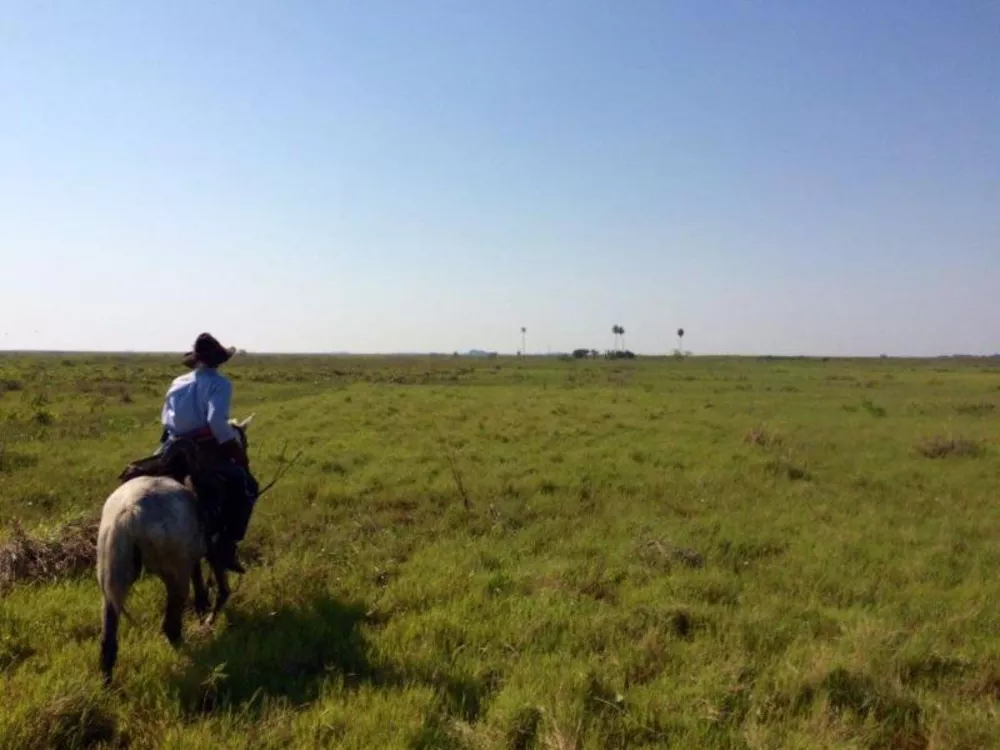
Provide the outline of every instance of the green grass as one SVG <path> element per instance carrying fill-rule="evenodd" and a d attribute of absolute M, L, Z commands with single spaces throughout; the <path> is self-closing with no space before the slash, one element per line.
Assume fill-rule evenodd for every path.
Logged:
<path fill-rule="evenodd" d="M 99 596 L 93 573 L 14 588 L 0 597 L 0 747 L 509 748 L 924 748 L 1000 746 L 1000 451 L 1000 366 L 989 361 L 715 359 L 606 361 L 247 357 L 227 368 L 235 382 L 234 416 L 258 413 L 250 434 L 255 472 L 263 482 L 275 473 L 282 447 L 303 457 L 257 508 L 244 548 L 254 567 L 237 585 L 226 616 L 209 632 L 186 620 L 186 644 L 175 652 L 158 631 L 164 592 L 158 579 L 142 578 L 129 601 L 139 627 L 124 623 L 115 689 L 103 692 L 98 670 Z M 23 356 L 0 358 L 0 544 L 18 519 L 33 535 L 55 534 L 70 519 L 96 516 L 122 465 L 156 446 L 161 395 L 179 367 L 167 357 Z"/>

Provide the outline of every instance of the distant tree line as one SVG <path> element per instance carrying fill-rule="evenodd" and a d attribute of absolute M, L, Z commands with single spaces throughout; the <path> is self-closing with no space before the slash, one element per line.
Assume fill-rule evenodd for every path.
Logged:
<path fill-rule="evenodd" d="M 588 359 L 586 358 L 596 359 L 602 356 L 596 349 L 579 348 L 572 351 L 573 358 L 580 359 Z M 628 350 L 608 350 L 602 355 L 607 359 L 632 359 L 636 357 L 635 353 Z"/>
<path fill-rule="evenodd" d="M 634 359 L 637 355 L 625 347 L 625 328 L 618 324 L 614 324 L 611 330 L 614 337 L 614 348 L 604 352 L 603 357 L 607 359 Z M 597 350 L 592 348 L 581 348 L 572 350 L 572 358 L 579 359 L 597 359 L 603 355 Z M 681 357 L 685 356 L 682 346 L 685 333 L 683 328 L 677 329 L 678 347 L 674 352 L 675 356 Z M 521 327 L 522 347 L 518 353 L 519 357 L 525 350 L 525 341 L 526 327 Z M 566 358 L 566 354 L 561 356 Z"/>

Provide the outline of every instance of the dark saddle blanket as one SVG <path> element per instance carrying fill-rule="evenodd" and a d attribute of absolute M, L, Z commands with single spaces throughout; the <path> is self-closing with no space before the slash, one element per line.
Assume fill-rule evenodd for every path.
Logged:
<path fill-rule="evenodd" d="M 221 520 L 226 491 L 226 478 L 223 468 L 224 460 L 213 439 L 193 438 L 179 438 L 165 443 L 162 452 L 130 462 L 118 476 L 119 483 L 123 483 L 140 476 L 166 476 L 190 487 L 196 496 L 200 513 L 210 532 Z"/>

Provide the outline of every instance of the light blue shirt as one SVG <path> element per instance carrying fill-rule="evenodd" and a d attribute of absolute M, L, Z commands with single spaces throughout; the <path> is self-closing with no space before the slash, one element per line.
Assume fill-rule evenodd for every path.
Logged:
<path fill-rule="evenodd" d="M 208 427 L 218 442 L 223 443 L 237 437 L 235 430 L 229 423 L 229 417 L 232 388 L 230 381 L 216 370 L 198 368 L 175 379 L 168 390 L 162 410 L 162 424 L 172 436 L 182 435 Z"/>

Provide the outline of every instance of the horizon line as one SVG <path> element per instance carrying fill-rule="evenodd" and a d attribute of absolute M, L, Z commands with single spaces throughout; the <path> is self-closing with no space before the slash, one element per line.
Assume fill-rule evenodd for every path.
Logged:
<path fill-rule="evenodd" d="M 233 358 L 261 356 L 272 357 L 292 357 L 299 356 L 322 357 L 414 357 L 421 356 L 487 358 L 492 356 L 515 359 L 524 358 L 555 358 L 572 355 L 573 350 L 529 353 L 490 351 L 482 348 L 462 351 L 349 351 L 345 350 L 283 351 L 262 351 L 240 350 Z M 987 354 L 949 353 L 920 355 L 912 354 L 833 354 L 715 353 L 696 354 L 689 352 L 682 358 L 759 358 L 808 359 L 893 359 L 926 360 L 949 358 L 976 359 L 1000 359 L 1000 352 Z M 0 355 L 42 355 L 169 356 L 183 357 L 184 351 L 177 350 L 99 349 L 0 349 Z M 674 358 L 678 355 L 673 351 L 648 353 L 633 352 L 637 357 L 656 358 Z M 599 350 L 599 358 L 603 358 L 604 352 Z"/>

